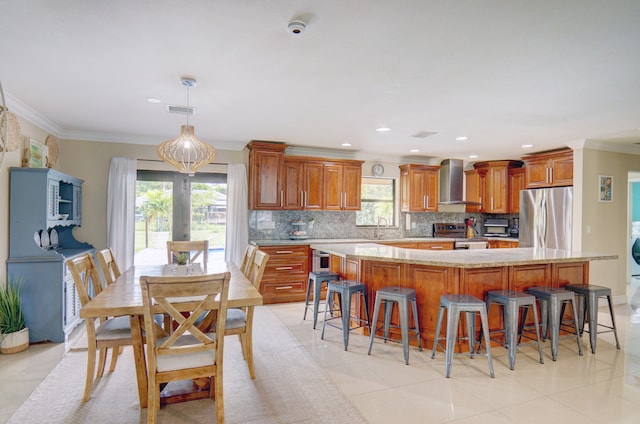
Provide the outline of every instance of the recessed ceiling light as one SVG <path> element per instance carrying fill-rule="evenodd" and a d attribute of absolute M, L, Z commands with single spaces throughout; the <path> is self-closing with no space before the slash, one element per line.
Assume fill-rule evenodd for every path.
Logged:
<path fill-rule="evenodd" d="M 533 144 L 524 144 L 520 146 L 523 148 L 530 148 L 534 146 Z"/>
<path fill-rule="evenodd" d="M 478 155 L 474 154 L 473 154 L 469 155 L 470 160 L 471 159 L 475 159 L 478 158 Z"/>
<path fill-rule="evenodd" d="M 411 154 L 412 153 L 417 153 L 421 151 L 418 149 L 410 149 Z"/>
<path fill-rule="evenodd" d="M 455 138 L 457 139 L 455 140 L 460 141 L 467 141 L 468 139 L 468 137 L 466 136 L 460 136 Z"/>
<path fill-rule="evenodd" d="M 343 142 L 341 145 L 341 146 L 346 147 L 351 147 L 351 143 L 347 142 Z"/>
<path fill-rule="evenodd" d="M 391 129 L 387 127 L 380 127 L 375 129 L 377 130 L 375 131 L 380 132 L 386 132 L 391 131 Z"/>
<path fill-rule="evenodd" d="M 154 97 L 147 97 L 146 100 L 147 102 L 155 104 L 163 102 L 162 101 L 162 100 L 158 98 Z"/>

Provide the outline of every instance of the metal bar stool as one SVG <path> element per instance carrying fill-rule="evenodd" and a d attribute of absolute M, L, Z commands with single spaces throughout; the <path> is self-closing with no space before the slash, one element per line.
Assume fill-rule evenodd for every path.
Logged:
<path fill-rule="evenodd" d="M 340 318 L 342 322 L 342 327 L 329 323 L 329 325 L 342 330 L 345 352 L 347 349 L 349 338 L 349 333 L 351 330 L 364 327 L 363 322 L 370 330 L 370 324 L 366 287 L 363 283 L 347 280 L 333 281 L 328 283 L 326 296 L 327 300 L 325 310 L 321 335 L 321 339 L 324 339 L 325 328 L 328 321 L 335 319 Z M 351 303 L 353 295 L 359 295 L 363 298 L 366 320 L 363 320 L 359 315 L 351 317 Z M 340 301 L 340 310 L 341 316 L 327 319 L 327 311 L 334 312 L 333 299 L 334 294 L 338 294 Z M 358 325 L 354 327 L 349 326 L 351 320 L 357 321 Z"/>
<path fill-rule="evenodd" d="M 579 285 L 566 285 L 565 289 L 572 291 L 577 295 L 577 306 L 580 332 L 580 336 L 584 332 L 585 320 L 587 320 L 589 325 L 590 346 L 593 354 L 596 354 L 596 335 L 613 331 L 616 343 L 616 348 L 620 349 L 616 326 L 612 300 L 612 293 L 610 288 L 606 287 L 588 284 L 583 286 Z M 612 324 L 612 327 L 598 323 L 598 301 L 602 296 L 607 298 Z M 609 329 L 602 331 L 598 331 L 598 326 Z"/>
<path fill-rule="evenodd" d="M 313 311 L 313 329 L 316 329 L 319 304 L 320 302 L 322 285 L 332 281 L 339 280 L 339 275 L 334 273 L 326 272 L 309 272 L 309 280 L 306 294 L 304 315 L 302 316 L 305 321 L 308 309 Z M 313 307 L 309 306 L 310 294 L 313 289 Z"/>
<path fill-rule="evenodd" d="M 381 303 L 383 304 L 384 312 L 384 322 L 383 324 L 384 334 L 383 338 L 385 343 L 389 340 L 398 341 L 388 337 L 392 312 L 394 304 L 398 303 L 400 321 L 401 339 L 403 349 L 405 364 L 408 365 L 409 353 L 409 343 L 411 338 L 417 338 L 419 351 L 422 351 L 422 347 L 417 310 L 416 293 L 415 289 L 396 287 L 398 286 L 389 286 L 381 289 L 377 290 L 373 316 L 372 327 L 369 344 L 368 353 L 370 356 L 376 331 L 381 328 L 376 328 Z M 409 329 L 409 319 L 408 315 L 409 303 L 411 304 L 414 322 L 414 329 Z M 409 334 L 410 330 L 414 331 L 414 335 L 410 337 Z"/>
<path fill-rule="evenodd" d="M 477 354 L 483 356 L 487 356 L 491 378 L 494 378 L 494 371 L 492 362 L 491 349 L 489 337 L 487 311 L 485 302 L 471 295 L 467 295 L 445 294 L 440 296 L 440 306 L 438 315 L 435 335 L 431 359 L 435 358 L 436 351 L 438 346 L 445 351 L 446 361 L 446 377 L 449 378 L 457 339 L 467 339 L 469 343 L 469 354 L 472 358 Z M 486 347 L 486 354 L 476 353 L 474 344 L 475 334 L 475 314 L 480 313 L 482 332 Z M 466 313 L 467 329 L 467 338 L 457 338 L 459 315 L 462 311 Z M 447 311 L 446 349 L 440 345 L 440 333 L 443 315 L 446 308 Z"/>
<path fill-rule="evenodd" d="M 522 315 L 522 321 L 523 325 L 528 314 L 528 310 L 532 308 L 535 327 L 536 341 L 539 353 L 540 363 L 544 363 L 540 339 L 539 324 L 535 296 L 525 293 L 508 290 L 495 290 L 487 293 L 487 315 L 492 304 L 502 305 L 503 311 L 504 330 L 499 330 L 495 332 L 504 332 L 505 337 L 504 340 L 508 350 L 510 370 L 514 370 L 515 364 L 516 351 L 519 344 L 516 340 L 518 332 L 518 316 L 520 308 L 524 308 Z"/>
<path fill-rule="evenodd" d="M 555 362 L 557 358 L 560 327 L 563 325 L 564 306 L 567 302 L 571 302 L 573 320 L 572 320 L 575 333 L 570 335 L 576 339 L 578 346 L 579 356 L 583 355 L 581 342 L 579 336 L 576 305 L 574 292 L 559 288 L 554 288 L 542 286 L 530 287 L 527 291 L 536 297 L 540 302 L 541 316 L 543 336 L 543 341 L 546 336 L 550 336 L 552 357 Z"/>

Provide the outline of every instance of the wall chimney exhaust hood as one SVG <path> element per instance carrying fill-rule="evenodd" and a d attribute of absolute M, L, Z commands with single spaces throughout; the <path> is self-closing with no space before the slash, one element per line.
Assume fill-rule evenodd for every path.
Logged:
<path fill-rule="evenodd" d="M 440 204 L 452 205 L 461 204 L 468 204 L 475 205 L 479 203 L 464 201 L 463 198 L 463 180 L 464 176 L 463 161 L 459 159 L 447 159 L 442 161 L 439 176 L 439 194 Z"/>

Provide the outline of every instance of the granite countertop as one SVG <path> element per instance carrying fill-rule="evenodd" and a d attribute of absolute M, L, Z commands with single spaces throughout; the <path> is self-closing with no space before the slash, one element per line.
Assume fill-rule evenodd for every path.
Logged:
<path fill-rule="evenodd" d="M 616 255 L 549 249 L 519 248 L 455 250 L 442 251 L 407 249 L 373 243 L 369 242 L 363 243 L 341 243 L 329 244 L 323 243 L 311 244 L 311 248 L 318 249 L 334 255 L 350 259 L 372 260 L 462 268 L 475 268 L 546 263 L 573 262 L 580 262 L 596 260 L 618 259 Z"/>
<path fill-rule="evenodd" d="M 300 245 L 307 245 L 325 243 L 331 244 L 354 243 L 383 243 L 387 242 L 391 243 L 400 242 L 451 242 L 459 239 L 452 238 L 424 237 L 409 237 L 407 238 L 371 239 L 362 238 L 360 239 L 314 239 L 312 238 L 299 240 L 283 239 L 261 239 L 251 240 L 252 243 L 258 246 Z M 494 239 L 512 242 L 518 242 L 518 238 L 492 238 Z M 485 241 L 490 239 L 482 237 L 477 237 L 479 238 L 469 240 L 481 240 Z"/>

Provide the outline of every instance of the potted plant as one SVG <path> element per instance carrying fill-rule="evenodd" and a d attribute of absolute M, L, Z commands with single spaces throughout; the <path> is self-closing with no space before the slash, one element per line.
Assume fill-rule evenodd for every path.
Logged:
<path fill-rule="evenodd" d="M 25 321 L 22 308 L 21 299 L 22 280 L 12 283 L 9 281 L 2 287 L 0 287 L 0 353 L 5 354 L 17 353 L 26 350 L 29 344 L 29 333 Z"/>
<path fill-rule="evenodd" d="M 189 254 L 185 252 L 181 252 L 177 257 L 177 264 L 180 265 L 187 265 L 189 258 Z"/>

